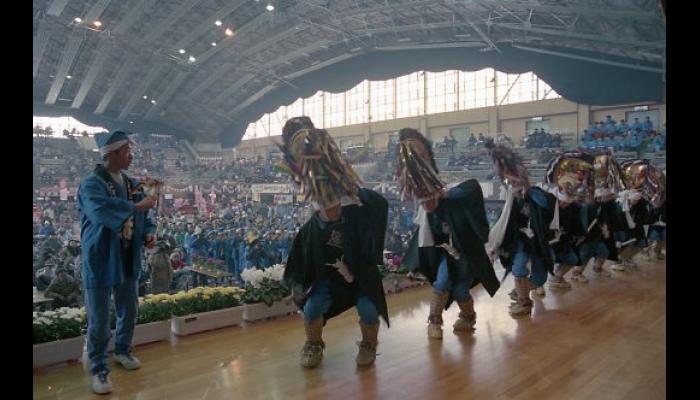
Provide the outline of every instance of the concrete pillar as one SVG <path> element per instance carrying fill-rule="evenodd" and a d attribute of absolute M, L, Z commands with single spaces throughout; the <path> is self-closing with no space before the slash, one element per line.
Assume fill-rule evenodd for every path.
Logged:
<path fill-rule="evenodd" d="M 582 132 L 588 128 L 590 124 L 591 113 L 589 105 L 581 104 L 577 104 L 577 125 L 575 135 L 575 144 L 577 145 L 580 143 Z"/>
<path fill-rule="evenodd" d="M 488 114 L 489 134 L 495 134 L 500 132 L 499 128 L 500 128 L 498 113 L 498 107 L 494 106 L 495 107 L 490 107 L 488 110 Z"/>
<path fill-rule="evenodd" d="M 432 135 L 429 129 L 428 124 L 428 119 L 424 117 L 420 117 L 418 123 L 419 121 L 419 127 L 417 128 L 419 132 L 423 133 L 425 137 L 429 140 L 432 140 Z"/>

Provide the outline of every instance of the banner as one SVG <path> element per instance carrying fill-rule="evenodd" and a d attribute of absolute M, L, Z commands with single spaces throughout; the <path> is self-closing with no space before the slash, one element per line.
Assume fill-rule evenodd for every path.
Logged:
<path fill-rule="evenodd" d="M 251 184 L 251 190 L 253 194 L 266 193 L 283 193 L 287 194 L 293 192 L 293 186 L 290 184 Z"/>
<path fill-rule="evenodd" d="M 291 194 L 278 194 L 274 195 L 274 203 L 277 204 L 287 204 L 292 203 L 293 197 Z"/>

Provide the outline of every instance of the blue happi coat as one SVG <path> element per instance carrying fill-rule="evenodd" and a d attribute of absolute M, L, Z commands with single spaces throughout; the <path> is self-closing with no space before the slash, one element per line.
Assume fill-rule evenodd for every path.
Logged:
<path fill-rule="evenodd" d="M 136 210 L 135 203 L 144 199 L 145 195 L 141 192 L 134 194 L 132 201 L 129 201 L 125 188 L 116 184 L 114 197 L 107 182 L 93 172 L 80 183 L 77 198 L 81 221 L 82 273 L 84 287 L 88 289 L 110 287 L 123 283 L 124 279 L 124 271 L 122 259 L 121 234 L 122 226 L 130 216 L 134 215 L 134 228 L 132 244 L 133 248 L 133 269 L 136 280 L 139 276 L 146 234 L 155 234 L 156 226 L 150 218 L 147 211 Z M 136 187 L 139 183 L 129 177 L 132 187 Z"/>

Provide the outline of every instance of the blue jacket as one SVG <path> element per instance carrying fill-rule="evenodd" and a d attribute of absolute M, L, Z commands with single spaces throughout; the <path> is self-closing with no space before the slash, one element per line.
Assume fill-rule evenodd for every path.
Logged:
<path fill-rule="evenodd" d="M 78 191 L 77 200 L 81 221 L 82 273 L 85 288 L 91 289 L 95 288 L 110 287 L 123 283 L 124 279 L 124 272 L 122 256 L 121 231 L 123 225 L 130 216 L 134 216 L 134 228 L 132 244 L 133 248 L 133 268 L 135 279 L 139 277 L 146 235 L 155 233 L 156 227 L 148 215 L 148 211 L 136 210 L 135 203 L 141 201 L 145 196 L 141 193 L 136 193 L 133 197 L 133 201 L 129 201 L 125 189 L 115 184 L 116 196 L 112 196 L 109 185 L 100 177 L 93 173 L 81 182 Z M 131 178 L 131 183 L 134 188 L 139 183 Z"/>

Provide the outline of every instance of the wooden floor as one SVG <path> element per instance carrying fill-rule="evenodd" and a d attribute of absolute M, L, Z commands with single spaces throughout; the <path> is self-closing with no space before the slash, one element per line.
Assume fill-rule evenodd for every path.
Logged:
<path fill-rule="evenodd" d="M 510 277 L 493 299 L 480 287 L 473 290 L 478 317 L 475 333 L 457 335 L 450 330 L 459 310 L 452 306 L 445 314 L 445 336 L 443 341 L 429 341 L 425 333 L 430 291 L 427 287 L 412 289 L 387 297 L 392 329 L 381 328 L 379 353 L 375 367 L 358 370 L 354 363 L 359 335 L 356 312 L 352 310 L 329 321 L 323 335 L 327 345 L 323 362 L 315 371 L 299 367 L 298 358 L 305 337 L 301 317 L 297 316 L 179 338 L 138 348 L 136 352 L 143 365 L 139 371 L 126 371 L 113 364 L 111 377 L 116 389 L 110 396 L 93 396 L 84 364 L 75 364 L 34 372 L 34 399 L 41 399 L 277 399 L 665 399 L 666 381 L 666 263 L 641 262 L 638 269 L 623 273 L 613 272 L 611 277 L 592 277 L 588 286 L 577 284 L 570 291 L 548 290 L 545 299 L 535 301 L 532 317 L 514 319 L 507 314 L 508 293 L 514 284 Z"/>

